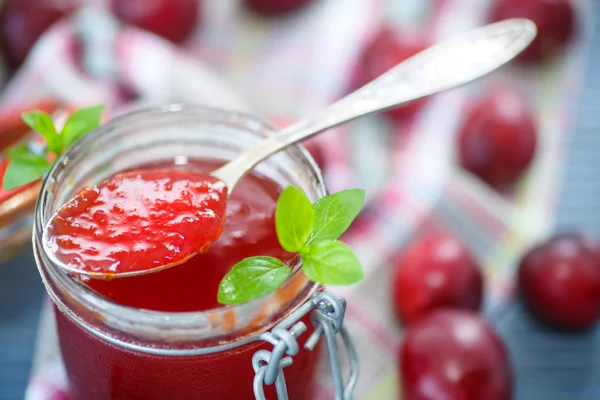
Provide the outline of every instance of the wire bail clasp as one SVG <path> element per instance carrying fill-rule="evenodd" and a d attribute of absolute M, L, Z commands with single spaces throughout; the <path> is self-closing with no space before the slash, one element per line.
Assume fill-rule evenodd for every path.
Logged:
<path fill-rule="evenodd" d="M 290 366 L 293 361 L 292 357 L 299 353 L 298 337 L 307 330 L 306 325 L 299 320 L 310 312 L 312 322 L 315 328 L 304 345 L 305 349 L 312 351 L 318 343 L 321 337 L 325 336 L 330 362 L 336 400 L 351 400 L 358 376 L 358 362 L 356 352 L 349 335 L 343 324 L 346 306 L 346 300 L 327 292 L 321 292 L 290 315 L 270 332 L 264 333 L 258 337 L 274 345 L 273 351 L 259 350 L 253 356 L 252 363 L 255 374 L 253 387 L 256 400 L 266 400 L 263 386 L 275 384 L 278 400 L 288 400 L 288 396 L 284 373 L 284 368 Z M 336 336 L 340 332 L 346 350 L 350 369 L 348 381 L 344 386 Z"/>

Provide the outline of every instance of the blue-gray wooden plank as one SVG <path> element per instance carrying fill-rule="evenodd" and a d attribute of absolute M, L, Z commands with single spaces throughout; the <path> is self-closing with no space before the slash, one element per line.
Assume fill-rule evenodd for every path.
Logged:
<path fill-rule="evenodd" d="M 5 264 L 0 264 L 0 400 L 22 400 L 30 371 L 36 333 L 44 291 L 31 252 L 28 252 Z"/>

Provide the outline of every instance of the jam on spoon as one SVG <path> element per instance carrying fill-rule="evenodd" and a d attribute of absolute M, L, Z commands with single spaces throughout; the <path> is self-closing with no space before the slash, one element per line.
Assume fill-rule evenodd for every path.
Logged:
<path fill-rule="evenodd" d="M 219 236 L 224 225 L 227 194 L 226 185 L 211 176 L 180 170 L 139 170 L 116 175 L 96 185 L 84 189 L 57 211 L 46 230 L 46 243 L 63 266 L 73 272 L 86 274 L 91 277 L 104 278 L 131 276 L 180 264 L 197 254 L 203 253 Z"/>

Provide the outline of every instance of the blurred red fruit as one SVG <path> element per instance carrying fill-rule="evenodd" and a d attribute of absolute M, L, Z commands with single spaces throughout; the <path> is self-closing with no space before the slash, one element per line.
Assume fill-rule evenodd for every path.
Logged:
<path fill-rule="evenodd" d="M 78 0 L 61 1 L 57 0 L 6 0 L 4 3 L 0 2 L 0 47 L 4 54 L 7 64 L 11 70 L 15 70 L 23 63 L 31 49 L 39 37 L 53 24 L 75 9 L 79 2 Z"/>
<path fill-rule="evenodd" d="M 384 27 L 374 39 L 364 50 L 359 59 L 359 62 L 354 73 L 353 84 L 353 89 L 357 89 L 386 72 L 394 66 L 416 54 L 430 46 L 430 40 L 423 35 L 415 32 L 399 31 L 389 27 Z M 415 115 L 422 107 L 425 103 L 425 99 L 414 102 L 405 106 L 387 110 L 384 114 L 394 119 L 404 119 Z"/>
<path fill-rule="evenodd" d="M 561 234 L 533 249 L 522 259 L 518 273 L 520 291 L 527 306 L 538 318 L 557 327 L 572 330 L 582 330 L 592 327 L 600 317 L 600 242 L 594 238 L 578 234 Z"/>
<path fill-rule="evenodd" d="M 460 310 L 446 310 L 435 312 L 421 319 L 407 328 L 400 351 L 400 370 L 403 400 L 437 400 L 441 399 L 456 400 L 509 400 L 512 396 L 512 375 L 509 358 L 500 339 L 488 323 L 480 316 L 474 313 Z"/>
<path fill-rule="evenodd" d="M 503 89 L 498 89 L 490 91 L 472 105 L 468 111 L 463 124 L 459 131 L 458 142 L 458 153 L 461 166 L 491 185 L 498 187 L 513 184 L 529 166 L 535 153 L 537 132 L 534 117 L 524 98 L 514 91 Z"/>
<path fill-rule="evenodd" d="M 315 0 L 243 0 L 253 10 L 266 15 L 274 15 L 285 14 L 293 11 L 303 7 Z"/>
<path fill-rule="evenodd" d="M 498 0 L 492 8 L 490 16 L 490 21 L 497 21 L 512 18 L 527 18 L 533 21 L 537 26 L 538 34 L 535 40 L 524 52 L 519 55 L 518 60 L 525 62 L 537 63 L 545 60 L 560 52 L 566 45 L 569 40 L 573 35 L 575 28 L 575 14 L 572 2 L 568 0 Z"/>
<path fill-rule="evenodd" d="M 180 43 L 187 39 L 195 29 L 199 19 L 200 13 L 200 4 L 199 0 L 111 0 L 113 13 L 122 21 L 146 30 L 162 37 L 175 43 Z"/>
<path fill-rule="evenodd" d="M 448 235 L 437 234 L 419 238 L 406 249 L 397 265 L 393 289 L 396 309 L 398 316 L 403 323 L 408 324 L 437 309 L 454 308 L 478 310 L 481 302 L 483 287 L 481 272 L 474 258 L 465 246 L 458 240 Z"/>

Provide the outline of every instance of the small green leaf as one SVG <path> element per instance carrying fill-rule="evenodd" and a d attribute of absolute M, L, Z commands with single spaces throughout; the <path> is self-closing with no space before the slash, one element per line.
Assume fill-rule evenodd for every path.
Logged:
<path fill-rule="evenodd" d="M 9 149 L 8 155 L 10 162 L 4 174 L 3 181 L 3 189 L 8 191 L 37 180 L 43 177 L 50 169 L 52 165 L 44 158 L 28 151 L 27 145 L 22 145 Z"/>
<path fill-rule="evenodd" d="M 365 197 L 365 191 L 361 189 L 351 189 L 338 192 L 332 195 L 326 196 L 317 201 L 313 206 L 315 214 L 315 221 L 312 235 L 309 242 L 311 244 L 315 244 L 333 241 L 339 238 L 349 227 L 360 211 Z"/>
<path fill-rule="evenodd" d="M 283 283 L 291 273 L 291 269 L 281 261 L 275 258 L 263 256 L 259 256 L 245 259 L 233 266 L 229 273 L 223 278 L 220 284 L 218 292 L 218 301 L 222 304 L 237 304 L 261 297 L 272 292 L 282 285 Z"/>
<path fill-rule="evenodd" d="M 300 254 L 302 258 L 302 265 L 304 272 L 312 281 L 324 284 L 343 285 L 348 285 L 362 280 L 363 276 L 363 271 L 360 262 L 349 247 L 341 242 L 336 241 L 324 244 L 310 245 L 301 250 Z"/>
<path fill-rule="evenodd" d="M 315 215 L 311 203 L 302 190 L 289 185 L 281 194 L 277 203 L 275 217 L 276 232 L 280 243 L 285 250 L 289 252 L 297 252 L 305 246 L 309 239 L 313 228 Z"/>
<path fill-rule="evenodd" d="M 34 130 L 43 136 L 47 143 L 48 151 L 49 151 L 57 155 L 61 154 L 63 149 L 61 137 L 57 133 L 54 123 L 49 115 L 45 112 L 37 110 L 33 110 L 33 111 L 21 114 L 23 121 Z"/>
<path fill-rule="evenodd" d="M 7 154 L 8 158 L 12 160 L 28 160 L 36 154 L 31 153 L 27 144 L 22 144 L 20 145 L 14 146 L 8 149 Z"/>
<path fill-rule="evenodd" d="M 68 148 L 80 138 L 96 128 L 100 125 L 103 110 L 104 106 L 103 105 L 93 106 L 94 107 L 84 108 L 76 111 L 70 115 L 61 133 L 62 141 L 64 148 Z"/>

